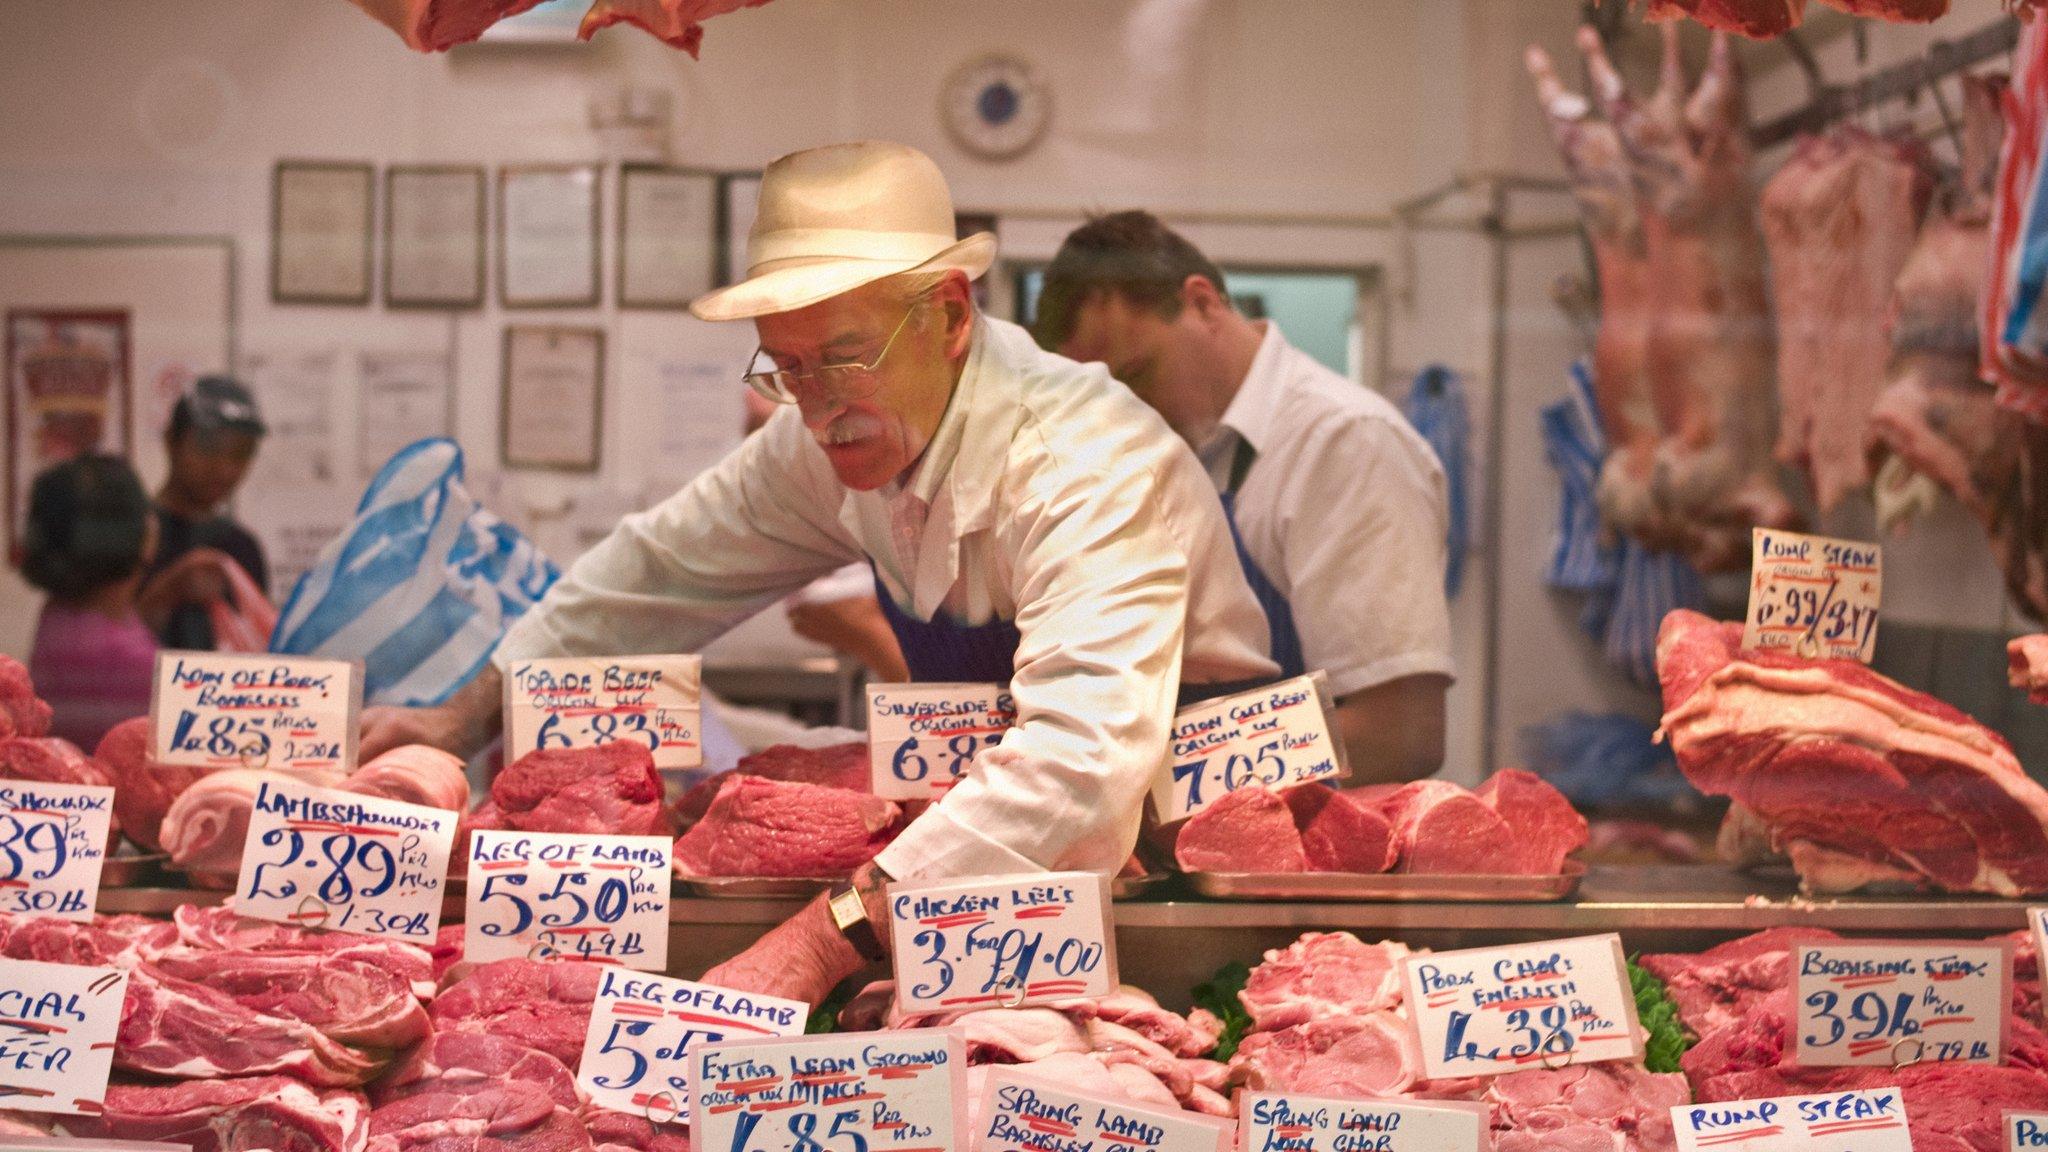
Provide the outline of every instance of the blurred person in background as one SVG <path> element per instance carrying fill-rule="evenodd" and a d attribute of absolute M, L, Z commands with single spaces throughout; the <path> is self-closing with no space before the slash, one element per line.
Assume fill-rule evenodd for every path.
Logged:
<path fill-rule="evenodd" d="M 250 470 L 266 430 L 252 394 L 243 384 L 224 376 L 207 376 L 196 380 L 174 405 L 165 438 L 170 470 L 154 501 L 161 536 L 150 576 L 167 571 L 194 549 L 208 549 L 231 558 L 266 597 L 269 591 L 267 561 L 258 539 L 228 514 L 228 504 Z M 234 599 L 224 577 L 213 581 L 202 576 L 184 581 L 189 596 L 175 604 L 156 632 L 164 648 L 212 650 L 219 646 L 206 606 L 211 600 Z"/>

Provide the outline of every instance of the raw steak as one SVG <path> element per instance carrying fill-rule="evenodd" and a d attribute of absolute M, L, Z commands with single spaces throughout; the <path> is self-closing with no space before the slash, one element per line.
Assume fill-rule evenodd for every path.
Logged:
<path fill-rule="evenodd" d="M 1390 1013 L 1371 1014 L 1315 1020 L 1276 1031 L 1260 1031 L 1247 1036 L 1231 1060 L 1232 1078 L 1254 1089 L 1359 1097 L 1390 1097 L 1406 1092 L 1422 1077 L 1422 1058 L 1415 1038 L 1402 1021 Z"/>
<path fill-rule="evenodd" d="M 111 1084 L 105 1098 L 106 1112 L 96 1117 L 62 1117 L 61 1125 L 71 1136 L 175 1143 L 186 1145 L 194 1152 L 360 1152 L 368 1133 L 368 1110 L 359 1094 L 342 1091 L 317 1091 L 287 1076 L 150 1084 Z"/>
<path fill-rule="evenodd" d="M 626 835 L 670 835 L 668 818 L 662 807 L 663 788 L 648 747 L 636 741 L 616 741 L 591 749 L 552 749 L 529 752 L 505 768 L 491 785 L 491 801 L 504 828 L 518 831 Z"/>
<path fill-rule="evenodd" d="M 1698 1036 L 1705 1036 L 1742 1020 L 1784 995 L 1789 985 L 1791 949 L 1798 944 L 1839 938 L 1836 933 L 1823 929 L 1779 927 L 1724 943 L 1703 953 L 1649 954 L 1640 957 L 1639 964 L 1665 983 L 1668 996 L 1676 1006 L 1682 1022 Z"/>
<path fill-rule="evenodd" d="M 687 1126 L 655 1125 L 646 1118 L 598 1109 L 590 1109 L 584 1117 L 589 1137 L 597 1149 L 632 1150 L 636 1152 L 690 1152 Z"/>
<path fill-rule="evenodd" d="M 166 956 L 152 963 L 156 973 L 206 986 L 260 1015 L 304 1022 L 338 1043 L 361 1049 L 399 1050 L 410 1047 L 426 1037 L 430 1029 L 427 1015 L 405 978 L 365 960 L 344 956 L 295 953 L 212 952 Z"/>
<path fill-rule="evenodd" d="M 2048 793 L 2026 776 L 2004 739 L 1951 706 L 1898 684 L 1853 661 L 1811 661 L 1772 652 L 1737 652 L 1741 629 L 1683 610 L 1667 616 L 1660 633 L 1658 660 L 1667 705 L 1662 727 L 1686 776 L 1705 793 L 1730 797 L 1763 821 L 1813 891 L 1844 891 L 1870 879 L 1909 875 L 1942 890 L 2014 896 L 2048 889 Z"/>
<path fill-rule="evenodd" d="M 1393 828 L 1400 854 L 1398 872 L 1417 874 L 1476 874 L 1497 871 L 1503 847 L 1514 840 L 1506 822 L 1493 808 L 1464 788 L 1446 781 L 1424 780 L 1404 785 L 1378 798 L 1379 810 Z"/>
<path fill-rule="evenodd" d="M 436 52 L 476 40 L 497 22 L 535 7 L 542 0 L 352 0 L 357 6 L 398 34 L 414 52 Z M 578 37 L 585 40 L 604 27 L 621 22 L 633 24 L 666 43 L 697 56 L 703 36 L 702 21 L 744 7 L 761 5 L 768 0 L 594 0 L 579 26 Z"/>
<path fill-rule="evenodd" d="M 1508 840 L 1496 853 L 1487 870 L 1502 873 L 1536 875 L 1559 875 L 1567 858 L 1588 843 L 1588 823 L 1556 788 L 1532 773 L 1519 769 L 1502 769 L 1477 790 L 1476 797 L 1499 815 L 1511 832 Z"/>
<path fill-rule="evenodd" d="M 179 941 L 188 949 L 207 951 L 237 951 L 273 955 L 336 957 L 355 962 L 372 964 L 407 982 L 411 994 L 422 1001 L 432 999 L 436 989 L 431 957 L 425 949 L 402 941 L 334 932 L 310 931 L 278 923 L 239 916 L 224 904 L 204 908 L 183 904 L 173 914 Z"/>
<path fill-rule="evenodd" d="M 857 792 L 870 792 L 872 779 L 869 748 L 865 743 L 850 742 L 816 749 L 787 745 L 775 745 L 741 759 L 733 770 L 716 775 L 692 787 L 676 805 L 677 827 L 688 828 L 704 815 L 728 778 L 738 775 L 832 787 Z"/>
<path fill-rule="evenodd" d="M 147 853 L 163 852 L 161 830 L 166 814 L 180 794 L 211 769 L 158 764 L 149 757 L 150 718 L 137 716 L 110 729 L 95 751 L 94 758 L 108 773 L 115 787 L 114 809 L 125 835 Z"/>
<path fill-rule="evenodd" d="M 46 736 L 50 730 L 52 715 L 49 705 L 37 697 L 27 669 L 12 657 L 0 655 L 0 740 L 18 737 L 33 738 Z"/>
<path fill-rule="evenodd" d="M 1262 787 L 1245 786 L 1222 797 L 1188 819 L 1179 832 L 1175 847 L 1176 862 L 1183 871 L 1232 873 L 1249 872 L 1296 873 L 1308 870 L 1306 847 L 1295 823 L 1295 813 L 1280 796 Z"/>
<path fill-rule="evenodd" d="M 1522 1144 L 1496 1141 L 1498 1147 L 1538 1149 L 1613 1148 L 1623 1132 L 1636 1136 L 1629 1148 L 1673 1148 L 1669 1108 L 1691 1102 L 1691 1092 L 1684 1076 L 1677 1074 L 1653 1074 L 1638 1066 L 1620 1062 L 1604 1062 L 1554 1070 L 1532 1069 L 1493 1078 L 1481 1098 L 1491 1106 L 1494 1125 L 1526 1140 Z"/>
<path fill-rule="evenodd" d="M 1252 970 L 1239 997 L 1259 1031 L 1272 1031 L 1300 1023 L 1336 1017 L 1363 1016 L 1394 1007 L 1402 1001 L 1400 964 L 1411 951 L 1395 941 L 1368 946 L 1348 932 L 1305 934 L 1285 949 L 1266 951 L 1263 963 Z"/>
<path fill-rule="evenodd" d="M 398 1099 L 435 1092 L 462 1092 L 490 1084 L 517 1081 L 540 1086 L 560 1106 L 576 1109 L 583 1105 L 571 1069 L 553 1056 L 506 1037 L 477 1033 L 442 1031 L 430 1037 L 370 1088 L 371 1099 L 380 1106 Z"/>
<path fill-rule="evenodd" d="M 2014 639 L 2008 643 L 2009 670 L 2008 676 L 2011 687 L 2026 689 L 2030 700 L 2038 704 L 2048 704 L 2048 634 L 2035 634 Z"/>
<path fill-rule="evenodd" d="M 318 1087 L 353 1087 L 366 1083 L 382 1070 L 386 1060 L 340 1044 L 303 1021 L 261 1014 L 206 986 L 156 973 L 147 963 L 131 970 L 114 1057 L 115 1069 L 181 1079 L 210 1079 L 283 1073 Z"/>
<path fill-rule="evenodd" d="M 468 812 L 470 793 L 464 764 L 461 759 L 438 749 L 420 745 L 408 745 L 385 753 L 348 776 L 341 786 L 342 790 L 461 813 Z"/>
<path fill-rule="evenodd" d="M 439 1030 L 488 1034 L 511 1039 L 544 1052 L 572 1068 L 580 1061 L 589 1019 L 600 978 L 597 964 L 566 960 L 532 961 L 514 958 L 481 965 L 437 996 L 429 1011 Z"/>
<path fill-rule="evenodd" d="M 397 1100 L 375 1109 L 370 1116 L 370 1152 L 400 1152 L 411 1148 L 426 1152 L 586 1152 L 592 1145 L 587 1131 L 574 1112 L 557 1104 L 544 1089 L 528 1083 L 513 1081 L 470 1092 L 427 1093 Z"/>
<path fill-rule="evenodd" d="M 1289 789 L 1283 796 L 1298 828 L 1308 872 L 1384 873 L 1393 867 L 1400 851 L 1391 825 L 1384 815 L 1352 793 L 1312 784 Z"/>
<path fill-rule="evenodd" d="M 835 788 L 741 776 L 728 779 L 702 820 L 675 842 L 676 872 L 686 876 L 826 877 L 845 875 L 874 857 L 896 834 L 901 810 L 896 804 L 871 795 Z"/>

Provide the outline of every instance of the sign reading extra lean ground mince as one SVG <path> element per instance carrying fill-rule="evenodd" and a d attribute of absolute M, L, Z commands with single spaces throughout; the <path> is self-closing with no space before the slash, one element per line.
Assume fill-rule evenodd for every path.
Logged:
<path fill-rule="evenodd" d="M 535 833 L 479 829 L 472 833 L 465 902 L 464 959 L 475 962 L 543 956 L 612 961 L 633 968 L 658 971 L 667 967 L 668 915 L 673 842 L 665 837 Z"/>
<path fill-rule="evenodd" d="M 578 1070 L 578 1084 L 597 1106 L 662 1122 L 689 1123 L 686 1057 L 691 1044 L 729 1039 L 798 1035 L 804 1031 L 810 1007 L 802 1002 L 749 993 L 605 965 L 603 969 Z"/>
<path fill-rule="evenodd" d="M 1240 787 L 1255 786 L 1278 790 L 1313 781 L 1343 777 L 1348 772 L 1338 745 L 1331 739 L 1323 674 L 1313 673 L 1240 694 L 1192 705 L 1179 711 L 1172 721 L 1169 764 L 1155 782 L 1151 795 L 1162 824 L 1190 817 Z"/>
<path fill-rule="evenodd" d="M 1618 935 L 1612 934 L 1495 948 L 1427 953 L 1404 960 L 1405 998 L 1419 1033 L 1426 1075 L 1430 1079 L 1484 1075 L 1639 1057 L 1641 1050 L 1635 1004 Z"/>
<path fill-rule="evenodd" d="M 1239 1099 L 1238 1152 L 1479 1152 L 1490 1145 L 1487 1114 L 1483 1105 L 1448 1102 L 1413 1103 L 1356 1099 L 1343 1099 L 1264 1092 L 1245 1092 Z"/>
<path fill-rule="evenodd" d="M 118 969 L 0 959 L 0 1106 L 10 1109 L 51 1113 L 84 1114 L 101 1112 L 124 1003 L 127 974 Z"/>
<path fill-rule="evenodd" d="M 11 781 L 0 782 L 0 913 L 42 915 L 82 921 L 93 920 L 102 870 L 109 845 L 114 788 L 103 786 Z"/>
<path fill-rule="evenodd" d="M 888 893 L 898 1009 L 908 1014 L 962 1011 L 977 1007 L 1005 1007 L 1109 995 L 1118 985 L 1107 878 L 1093 872 L 1033 874 L 926 886 L 890 885 Z"/>
<path fill-rule="evenodd" d="M 507 762 L 534 750 L 588 748 L 619 740 L 641 741 L 648 746 L 658 769 L 680 769 L 701 766 L 701 661 L 694 655 L 541 658 L 511 662 L 504 678 Z"/>
<path fill-rule="evenodd" d="M 1882 549 L 1880 545 L 1758 528 L 1753 530 L 1753 560 L 1748 607 L 1742 642 L 1744 648 L 1780 649 L 1815 658 L 1853 659 L 1868 663 L 1873 656 L 1882 588 Z"/>
<path fill-rule="evenodd" d="M 687 1060 L 694 1152 L 895 1152 L 966 1152 L 965 1114 L 966 1076 L 964 1038 L 956 1029 L 923 1029 L 693 1044 Z"/>
<path fill-rule="evenodd" d="M 1070 1091 L 1050 1080 L 1040 1079 L 1006 1066 L 993 1066 L 977 1114 L 977 1129 L 970 1142 L 980 1152 L 1230 1152 L 1232 1125 L 1226 1120 L 1204 1116 L 1166 1105 L 1150 1105 Z"/>
<path fill-rule="evenodd" d="M 354 768 L 362 685 L 356 664 L 299 657 L 167 651 L 156 656 L 151 712 L 152 758 L 162 764 L 209 768 L 237 767 L 346 772 Z"/>
<path fill-rule="evenodd" d="M 1005 685 L 969 683 L 869 684 L 869 735 L 873 793 L 889 799 L 932 799 L 962 777 L 982 750 L 996 746 L 1017 717 L 1014 702 Z"/>
<path fill-rule="evenodd" d="M 302 784 L 287 777 L 261 782 L 253 803 L 233 906 L 242 915 L 305 927 L 390 937 L 415 942 L 431 942 L 437 934 L 457 814 L 446 810 Z"/>
<path fill-rule="evenodd" d="M 1671 1114 L 1679 1152 L 1720 1152 L 1729 1148 L 1747 1152 L 1913 1152 L 1902 1093 L 1895 1086 L 1876 1089 L 1672 1107 Z"/>
<path fill-rule="evenodd" d="M 1805 1066 L 1865 1065 L 1890 1067 L 1923 1062 L 1999 1063 L 2003 1060 L 2011 982 L 2008 945 L 1994 941 L 1831 941 L 1796 946 L 1792 949 L 1795 1020 L 1794 1063 Z"/>

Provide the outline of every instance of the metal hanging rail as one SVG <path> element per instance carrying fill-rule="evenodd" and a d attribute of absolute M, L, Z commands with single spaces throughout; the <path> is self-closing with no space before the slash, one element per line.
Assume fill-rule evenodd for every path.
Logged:
<path fill-rule="evenodd" d="M 1851 83 L 1825 86 L 1805 105 L 1753 128 L 1749 136 L 1754 147 L 1769 148 L 1802 134 L 1815 133 L 1864 110 L 1932 88 L 1939 81 L 2011 52 L 2018 43 L 2020 23 L 2008 15 L 1956 41 L 1936 41 L 1924 55 L 1886 67 Z"/>

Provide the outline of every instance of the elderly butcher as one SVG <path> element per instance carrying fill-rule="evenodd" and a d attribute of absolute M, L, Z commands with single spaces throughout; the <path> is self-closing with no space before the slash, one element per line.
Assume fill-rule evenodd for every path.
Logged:
<path fill-rule="evenodd" d="M 1240 570 L 1223 510 L 1198 461 L 1158 417 L 1104 371 L 1043 352 L 1021 328 L 978 314 L 969 285 L 994 259 L 993 235 L 956 240 L 950 192 L 930 159 L 903 145 L 865 141 L 792 153 L 765 171 L 744 281 L 694 301 L 692 311 L 708 321 L 754 320 L 761 345 L 745 381 L 785 407 L 723 462 L 653 509 L 631 516 L 586 555 L 501 644 L 496 663 L 539 656 L 692 651 L 764 607 L 851 561 L 874 566 L 883 608 L 916 680 L 1009 683 L 1017 724 L 869 865 L 705 978 L 727 986 L 817 1001 L 886 947 L 884 883 L 1064 869 L 1114 872 L 1132 851 L 1149 782 L 1163 763 L 1175 704 L 1274 677 L 1264 617 Z M 370 719 L 365 752 L 410 739 L 465 751 L 486 742 L 498 721 L 499 673 L 490 669 L 443 707 Z"/>

